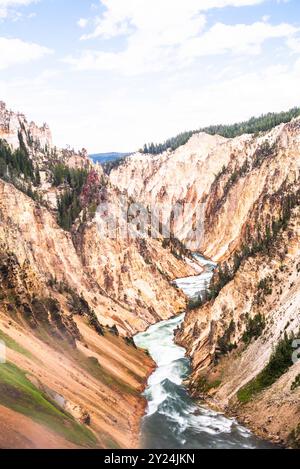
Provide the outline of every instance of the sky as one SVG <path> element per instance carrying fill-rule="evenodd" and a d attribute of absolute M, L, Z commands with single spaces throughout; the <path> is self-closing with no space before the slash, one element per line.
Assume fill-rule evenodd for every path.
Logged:
<path fill-rule="evenodd" d="M 11 109 L 25 113 L 28 118 L 40 124 L 47 122 L 51 127 L 55 144 L 80 149 L 84 147 L 91 153 L 115 151 L 133 152 L 147 142 L 160 142 L 181 132 L 213 124 L 234 122 L 267 112 L 286 110 L 300 104 L 300 0 L 60 0 L 0 0 L 0 97 Z"/>

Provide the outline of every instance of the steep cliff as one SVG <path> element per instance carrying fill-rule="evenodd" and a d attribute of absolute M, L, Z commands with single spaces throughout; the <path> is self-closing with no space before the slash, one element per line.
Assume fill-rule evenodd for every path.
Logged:
<path fill-rule="evenodd" d="M 300 336 L 299 315 L 300 300 L 299 285 L 299 217 L 300 121 L 298 117 L 287 124 L 282 124 L 267 132 L 228 139 L 201 133 L 193 136 L 188 142 L 174 151 L 169 150 L 157 155 L 136 154 L 111 173 L 111 181 L 125 192 L 147 204 L 163 204 L 166 216 L 170 218 L 173 206 L 179 202 L 183 208 L 176 235 L 184 244 L 218 262 L 220 266 L 215 275 L 206 303 L 200 308 L 188 312 L 183 325 L 177 336 L 178 343 L 184 346 L 192 360 L 193 371 L 189 383 L 192 395 L 208 399 L 211 404 L 240 418 L 262 436 L 289 445 L 299 445 L 299 361 L 294 364 L 292 360 L 292 339 Z M 198 227 L 201 232 L 196 239 L 191 228 Z M 277 357 L 284 355 L 283 365 Z"/>
<path fill-rule="evenodd" d="M 162 239 L 150 240 L 103 239 L 99 234 L 91 192 L 107 187 L 112 197 L 116 197 L 117 189 L 109 185 L 100 168 L 90 162 L 85 152 L 78 154 L 70 150 L 60 150 L 53 146 L 49 129 L 45 124 L 41 129 L 32 123 L 28 124 L 25 116 L 8 111 L 2 103 L 0 109 L 1 146 L 0 201 L 0 338 L 6 347 L 7 363 L 0 365 L 1 447 L 134 447 L 138 444 L 139 423 L 144 411 L 145 402 L 141 395 L 148 375 L 154 366 L 151 360 L 143 351 L 135 349 L 131 336 L 159 320 L 168 318 L 185 308 L 186 300 L 169 282 L 178 274 L 187 275 L 195 272 L 175 251 L 162 245 Z M 68 231 L 61 226 L 65 221 L 64 214 L 70 224 Z"/>
<path fill-rule="evenodd" d="M 300 326 L 299 308 L 300 304 L 299 239 L 300 230 L 299 217 L 299 206 L 293 211 L 286 229 L 281 232 L 266 251 L 260 252 L 244 260 L 231 281 L 222 288 L 217 298 L 197 310 L 188 313 L 183 327 L 177 337 L 177 341 L 186 347 L 192 359 L 193 371 L 190 381 L 190 389 L 194 396 L 207 399 L 216 407 L 238 417 L 261 436 L 270 438 L 277 442 L 288 444 L 295 444 L 291 439 L 292 432 L 297 429 L 300 420 L 299 407 L 300 392 L 298 384 L 300 369 L 299 360 L 292 361 L 292 353 L 297 355 L 298 341 L 293 345 L 293 339 L 299 338 Z"/>
<path fill-rule="evenodd" d="M 141 350 L 137 350 L 127 339 L 119 337 L 116 330 L 101 325 L 86 301 L 64 283 L 46 283 L 40 273 L 32 269 L 30 259 L 22 262 L 1 243 L 0 280 L 0 327 L 1 353 L 5 344 L 6 362 L 0 365 L 1 413 L 1 427 L 0 447 L 5 448 L 58 448 L 135 447 L 138 443 L 139 420 L 143 414 L 145 403 L 140 396 L 146 377 L 152 368 L 152 362 Z"/>
<path fill-rule="evenodd" d="M 0 101 L 0 139 L 4 140 L 14 149 L 18 149 L 21 142 L 27 148 L 30 156 L 34 161 L 35 166 L 39 167 L 40 170 L 48 170 L 50 163 L 55 165 L 55 162 L 63 162 L 71 167 L 84 167 L 90 164 L 87 153 L 85 149 L 78 153 L 71 149 L 59 149 L 53 144 L 51 131 L 48 125 L 45 123 L 40 127 L 33 122 L 29 122 L 24 114 L 9 110 L 4 102 Z"/>
<path fill-rule="evenodd" d="M 143 327 L 143 323 L 134 313 L 108 297 L 84 269 L 74 247 L 70 234 L 65 232 L 58 226 L 54 215 L 43 206 L 8 183 L 0 180 L 0 325 L 1 355 L 6 352 L 6 363 L 0 365 L 1 413 L 0 448 L 135 447 L 138 443 L 139 421 L 143 414 L 145 404 L 140 395 L 147 377 L 153 366 L 151 360 L 141 351 L 136 349 L 129 339 L 119 336 L 119 330 L 123 334 Z M 128 328 L 122 327 L 128 317 Z"/>
<path fill-rule="evenodd" d="M 63 282 L 83 297 L 93 309 L 102 323 L 117 326 L 122 334 L 131 334 L 144 329 L 161 318 L 166 319 L 185 308 L 185 299 L 170 283 L 178 273 L 183 276 L 195 273 L 194 269 L 186 264 L 185 260 L 168 247 L 163 247 L 161 235 L 156 239 L 129 238 L 102 236 L 96 210 L 102 194 L 107 193 L 107 197 L 114 200 L 114 211 L 119 212 L 119 189 L 109 184 L 100 167 L 92 164 L 84 155 L 78 156 L 87 161 L 83 172 L 73 173 L 63 169 L 72 166 L 73 156 L 51 146 L 49 141 L 49 151 L 55 150 L 55 160 L 44 160 L 45 170 L 48 174 L 48 182 L 33 180 L 36 193 L 25 194 L 20 192 L 18 184 L 23 180 L 23 185 L 31 183 L 32 173 L 26 178 L 18 167 L 18 173 L 0 181 L 1 196 L 0 200 L 2 224 L 0 230 L 1 236 L 9 251 L 14 253 L 21 264 L 26 261 L 30 263 L 31 267 L 46 282 Z M 26 120 L 24 116 L 10 112 L 2 105 L 2 122 L 10 122 L 3 126 L 8 143 L 16 131 L 20 132 Z M 70 232 L 62 229 L 57 222 L 57 201 L 49 204 L 49 198 L 54 197 L 59 201 L 60 211 L 65 210 L 69 216 L 72 211 Z M 36 149 L 31 140 L 25 146 L 34 165 L 38 165 L 40 149 Z M 44 197 L 34 196 L 42 190 Z M 66 202 L 63 207 L 61 196 L 65 196 Z M 46 126 L 38 130 L 44 135 Z M 12 129 L 12 122 L 17 122 Z M 77 179 L 82 179 L 79 185 Z M 28 127 L 24 126 L 27 134 Z"/>
<path fill-rule="evenodd" d="M 300 366 L 299 361 L 292 362 L 293 339 L 299 338 L 300 329 L 299 312 L 300 303 L 299 264 L 300 245 L 299 240 L 299 206 L 300 198 L 299 172 L 300 160 L 299 151 L 300 121 L 295 119 L 292 123 L 280 126 L 268 134 L 247 140 L 244 149 L 232 155 L 230 162 L 216 177 L 205 203 L 205 227 L 202 248 L 206 254 L 222 263 L 212 285 L 212 299 L 199 309 L 188 313 L 181 331 L 177 337 L 178 342 L 186 347 L 192 359 L 193 371 L 190 382 L 190 389 L 195 396 L 209 397 L 213 405 L 235 415 L 250 426 L 260 435 L 291 446 L 299 446 L 299 376 Z"/>
<path fill-rule="evenodd" d="M 112 183 L 131 197 L 153 207 L 162 205 L 167 221 L 176 203 L 182 207 L 182 211 L 176 221 L 176 237 L 194 250 L 199 250 L 209 257 L 217 261 L 228 258 L 241 244 L 251 217 L 267 215 L 264 210 L 260 211 L 260 205 L 265 202 L 261 199 L 266 196 L 270 197 L 280 191 L 284 184 L 291 184 L 299 178 L 299 156 L 300 118 L 286 124 L 282 124 L 270 131 L 256 135 L 245 135 L 231 139 L 199 133 L 195 135 L 184 145 L 173 151 L 169 150 L 159 155 L 137 154 L 127 158 L 126 163 L 113 170 L 110 177 Z M 193 232 L 198 226 L 197 239 Z"/>

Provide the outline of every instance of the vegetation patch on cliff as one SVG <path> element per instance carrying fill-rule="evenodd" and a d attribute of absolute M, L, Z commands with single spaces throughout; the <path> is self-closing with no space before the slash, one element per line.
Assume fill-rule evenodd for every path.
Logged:
<path fill-rule="evenodd" d="M 298 374 L 293 382 L 291 386 L 291 390 L 293 391 L 299 387 L 300 387 L 300 374 Z"/>
<path fill-rule="evenodd" d="M 10 337 L 2 331 L 0 329 L 0 340 L 4 342 L 6 346 L 7 347 L 14 351 L 23 355 L 31 359 L 32 359 L 36 360 L 32 353 L 23 347 Z"/>
<path fill-rule="evenodd" d="M 293 365 L 292 356 L 294 350 L 292 344 L 295 337 L 288 337 L 286 333 L 283 339 L 280 340 L 267 365 L 259 375 L 238 391 L 237 395 L 238 399 L 241 403 L 247 403 L 257 394 L 269 387 L 274 383 Z"/>
<path fill-rule="evenodd" d="M 298 424 L 298 425 L 290 434 L 288 438 L 288 442 L 289 446 L 293 449 L 300 449 L 300 424 Z"/>
<path fill-rule="evenodd" d="M 213 381 L 208 381 L 206 377 L 204 377 L 204 376 L 200 378 L 197 383 L 196 388 L 197 393 L 203 394 L 207 394 L 211 391 L 218 388 L 221 384 L 222 383 L 221 380 L 218 379 Z"/>
<path fill-rule="evenodd" d="M 253 338 L 258 339 L 261 335 L 266 325 L 264 317 L 259 313 L 252 318 L 248 317 L 247 319 L 247 323 L 246 330 L 243 335 L 242 339 L 245 344 L 249 344 Z"/>
<path fill-rule="evenodd" d="M 236 329 L 236 325 L 234 321 L 232 320 L 222 336 L 219 337 L 217 341 L 217 345 L 216 356 L 217 359 L 221 356 L 231 352 L 233 350 L 237 348 L 237 347 L 236 343 L 231 343 L 231 338 L 234 333 Z"/>
<path fill-rule="evenodd" d="M 80 213 L 81 209 L 80 201 L 79 197 L 88 177 L 88 172 L 83 169 L 71 169 L 62 164 L 58 164 L 53 169 L 53 186 L 58 187 L 64 183 L 67 187 L 58 199 L 58 224 L 64 229 L 68 231 L 70 230 L 74 222 Z"/>
<path fill-rule="evenodd" d="M 78 423 L 67 413 L 60 409 L 29 381 L 24 371 L 11 363 L 7 363 L 0 366 L 0 404 L 31 418 L 35 421 L 49 428 L 64 437 L 68 440 L 80 446 L 93 447 L 97 444 L 97 439 L 89 429 Z"/>
<path fill-rule="evenodd" d="M 21 132 L 18 133 L 20 146 L 17 150 L 12 150 L 5 140 L 0 140 L 0 178 L 13 184 L 18 189 L 27 194 L 27 195 L 35 200 L 39 200 L 38 194 L 32 189 L 32 185 L 37 186 L 40 182 L 39 170 L 34 168 L 32 161 L 29 156 L 26 146 L 25 146 Z"/>

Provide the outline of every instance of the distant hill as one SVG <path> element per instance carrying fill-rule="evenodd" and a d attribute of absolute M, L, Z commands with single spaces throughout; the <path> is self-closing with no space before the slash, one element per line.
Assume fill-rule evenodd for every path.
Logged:
<path fill-rule="evenodd" d="M 90 157 L 93 161 L 94 163 L 98 163 L 102 165 L 104 164 L 113 162 L 125 157 L 131 154 L 130 152 L 126 153 L 110 152 L 108 153 L 102 153 L 94 154 L 90 155 Z"/>
<path fill-rule="evenodd" d="M 273 128 L 282 123 L 288 123 L 294 118 L 300 116 L 300 107 L 295 107 L 286 112 L 264 114 L 259 117 L 253 117 L 246 121 L 228 125 L 214 125 L 197 130 L 187 131 L 167 140 L 163 143 L 157 144 L 152 143 L 144 145 L 143 153 L 150 154 L 159 154 L 169 149 L 169 148 L 173 151 L 179 147 L 186 144 L 193 135 L 200 132 L 204 132 L 213 135 L 220 135 L 227 138 L 233 138 L 245 134 L 254 134 L 271 130 Z"/>

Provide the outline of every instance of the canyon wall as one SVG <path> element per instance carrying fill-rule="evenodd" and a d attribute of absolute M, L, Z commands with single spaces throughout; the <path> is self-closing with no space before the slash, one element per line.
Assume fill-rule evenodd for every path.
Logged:
<path fill-rule="evenodd" d="M 299 446 L 300 427 L 299 400 L 299 361 L 292 362 L 292 339 L 300 335 L 299 234 L 300 118 L 281 125 L 268 132 L 229 139 L 200 133 L 193 136 L 186 145 L 159 155 L 136 154 L 112 172 L 111 179 L 120 189 L 146 204 L 162 204 L 168 214 L 179 200 L 184 208 L 184 223 L 180 218 L 177 236 L 184 244 L 218 262 L 221 268 L 215 274 L 211 292 L 204 305 L 188 312 L 183 325 L 177 336 L 178 343 L 186 348 L 192 362 L 192 373 L 189 384 L 190 390 L 195 397 L 208 400 L 214 407 L 237 417 L 251 427 L 260 436 L 290 446 Z M 261 384 L 278 358 L 280 347 L 288 349 L 288 363 L 278 376 L 268 376 L 268 385 Z M 196 215 L 202 232 L 197 243 L 193 242 L 192 226 Z M 277 362 L 275 368 L 280 368 Z"/>
<path fill-rule="evenodd" d="M 228 258 L 237 248 L 242 238 L 254 210 L 258 213 L 262 197 L 275 195 L 286 182 L 291 184 L 299 178 L 299 156 L 300 120 L 296 119 L 288 124 L 283 124 L 270 131 L 257 136 L 245 135 L 232 139 L 208 135 L 203 133 L 195 134 L 186 144 L 174 151 L 170 150 L 159 155 L 146 155 L 138 153 L 127 158 L 126 162 L 113 171 L 110 176 L 111 182 L 128 196 L 154 207 L 162 205 L 166 216 L 170 216 L 173 207 L 178 203 L 183 207 L 183 216 L 178 219 L 176 235 L 186 246 L 202 252 L 208 257 L 217 261 Z M 193 231 L 198 225 L 201 231 L 197 243 L 193 243 Z"/>
<path fill-rule="evenodd" d="M 92 164 L 84 151 L 77 153 L 71 150 L 58 149 L 52 144 L 50 131 L 46 125 L 40 128 L 33 124 L 28 124 L 24 116 L 7 110 L 5 104 L 0 105 L 0 141 L 5 157 L 4 162 L 15 171 L 4 171 L 4 177 L 0 181 L 0 338 L 6 345 L 7 363 L 0 366 L 1 447 L 88 447 L 129 448 L 138 446 L 139 422 L 144 412 L 145 402 L 141 394 L 149 374 L 153 368 L 153 362 L 144 352 L 135 348 L 131 336 L 162 319 L 166 319 L 184 310 L 186 303 L 184 296 L 170 282 L 179 273 L 184 276 L 195 272 L 175 251 L 163 246 L 161 237 L 155 240 L 104 239 L 100 236 L 94 212 L 89 212 L 93 200 L 89 201 L 89 206 L 84 205 L 86 193 L 92 189 L 97 193 L 106 187 L 111 197 L 116 197 L 117 191 L 108 181 L 100 167 Z M 76 204 L 82 204 L 82 211 L 73 227 L 68 231 L 58 225 L 58 207 L 65 193 L 77 195 Z M 16 149 L 29 167 L 31 180 L 9 161 Z M 79 174 L 88 175 L 82 194 L 75 194 L 71 179 Z M 53 183 L 54 171 L 56 167 L 69 177 L 58 184 Z M 81 173 L 69 172 L 85 170 Z"/>

